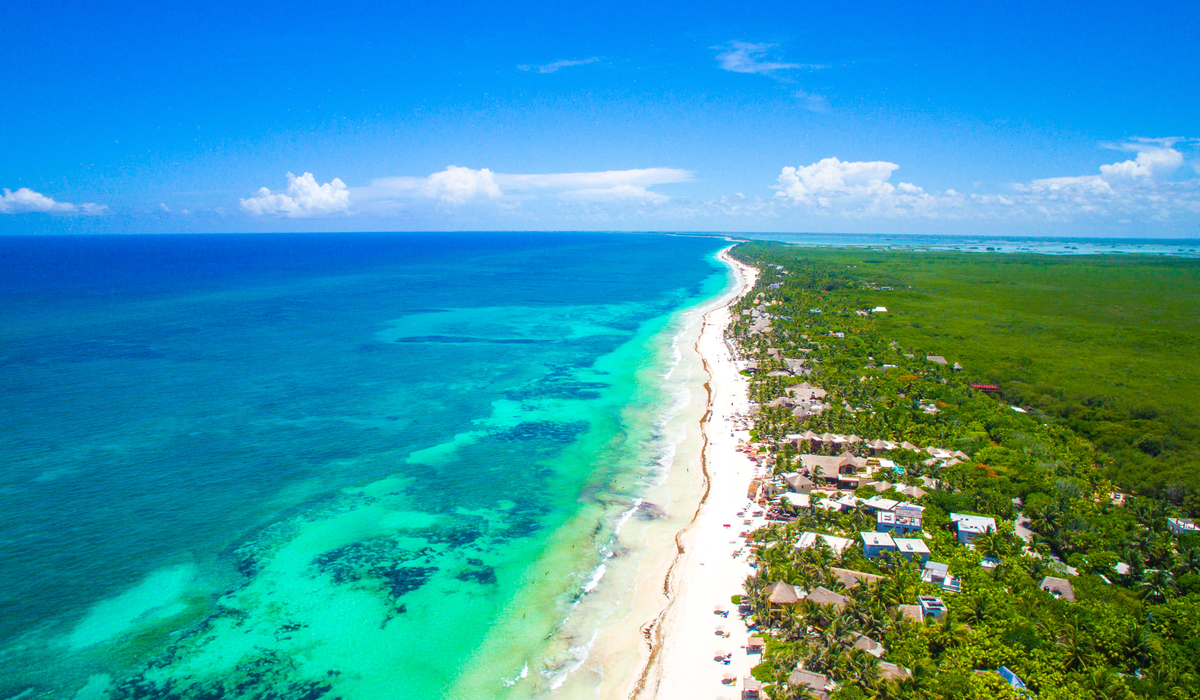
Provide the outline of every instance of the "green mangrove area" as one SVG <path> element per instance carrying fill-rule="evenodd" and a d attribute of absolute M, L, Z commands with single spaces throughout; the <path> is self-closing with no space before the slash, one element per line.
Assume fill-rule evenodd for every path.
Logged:
<path fill-rule="evenodd" d="M 731 254 L 762 271 L 754 290 L 738 303 L 728 335 L 751 363 L 751 396 L 758 406 L 752 438 L 772 457 L 775 485 L 760 493 L 776 517 L 753 534 L 758 572 L 746 582 L 742 611 L 764 639 L 763 659 L 754 672 L 769 698 L 1200 698 L 1200 537 L 1187 518 L 1200 515 L 1200 312 L 1200 261 L 1134 256 L 1056 256 L 806 248 L 758 242 L 738 245 Z M 896 502 L 914 509 L 918 554 L 879 552 L 877 533 L 893 532 Z M 847 436 L 841 477 L 806 467 L 822 436 Z M 824 403 L 797 408 L 787 400 L 802 383 L 825 390 Z"/>

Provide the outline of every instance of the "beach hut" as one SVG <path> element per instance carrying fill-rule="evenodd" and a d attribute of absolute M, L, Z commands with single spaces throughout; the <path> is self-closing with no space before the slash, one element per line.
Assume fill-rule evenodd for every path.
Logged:
<path fill-rule="evenodd" d="M 1070 602 L 1075 601 L 1075 596 L 1071 584 L 1065 579 L 1054 577 L 1044 577 L 1038 587 L 1048 592 L 1056 598 Z"/>
<path fill-rule="evenodd" d="M 793 493 L 806 494 L 810 493 L 814 485 L 813 481 L 807 477 L 798 473 L 783 474 L 783 480 Z"/>
<path fill-rule="evenodd" d="M 834 567 L 830 569 L 831 574 L 836 578 L 843 588 L 849 590 L 858 585 L 866 586 L 872 583 L 878 583 L 886 577 L 879 575 Z"/>
<path fill-rule="evenodd" d="M 743 684 L 741 694 L 742 700 L 758 700 L 761 696 L 762 683 L 750 676 L 743 677 Z"/>
<path fill-rule="evenodd" d="M 881 643 L 865 635 L 859 634 L 853 646 L 854 649 L 862 650 L 878 658 L 882 657 L 886 649 Z"/>
<path fill-rule="evenodd" d="M 747 648 L 747 653 L 754 653 L 761 652 L 765 645 L 763 638 L 758 636 L 752 636 L 748 639 Z"/>
<path fill-rule="evenodd" d="M 908 677 L 912 674 L 908 669 L 889 662 L 881 662 L 877 665 L 880 672 L 880 678 L 885 681 L 900 680 Z"/>
<path fill-rule="evenodd" d="M 818 587 L 807 595 L 806 600 L 821 605 L 832 605 L 839 611 L 843 610 L 850 601 L 848 597 L 838 594 L 823 587 Z"/>
<path fill-rule="evenodd" d="M 897 611 L 903 619 L 919 624 L 923 623 L 924 619 L 924 615 L 920 606 L 916 605 L 897 605 Z"/>
<path fill-rule="evenodd" d="M 763 591 L 771 605 L 792 605 L 798 602 L 800 599 L 794 587 L 782 581 L 778 581 L 767 586 Z"/>
<path fill-rule="evenodd" d="M 825 675 L 797 668 L 788 678 L 788 683 L 793 686 L 804 688 L 817 697 L 823 699 L 828 698 L 829 678 Z"/>

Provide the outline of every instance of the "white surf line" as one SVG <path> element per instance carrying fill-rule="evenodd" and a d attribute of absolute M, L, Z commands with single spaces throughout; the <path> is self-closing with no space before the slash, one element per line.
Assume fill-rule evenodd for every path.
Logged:
<path fill-rule="evenodd" d="M 749 569 L 747 552 L 732 556 L 741 520 L 733 517 L 747 502 L 745 492 L 756 466 L 736 450 L 737 438 L 729 433 L 729 421 L 748 407 L 745 381 L 738 373 L 723 334 L 731 319 L 730 306 L 751 290 L 758 271 L 731 259 L 725 250 L 718 258 L 735 269 L 740 285 L 726 304 L 706 314 L 697 348 L 709 377 L 707 410 L 702 420 L 703 442 L 701 464 L 705 477 L 705 490 L 691 522 L 676 535 L 677 554 L 663 583 L 667 606 L 643 629 L 651 649 L 642 673 L 631 693 L 630 698 L 695 698 L 718 694 L 726 687 L 721 683 L 726 673 L 746 674 L 752 664 L 744 652 L 747 634 L 741 621 L 715 617 L 714 608 L 739 592 Z M 729 652 L 741 650 L 728 665 L 713 660 L 718 646 Z M 717 625 L 726 626 L 729 637 L 715 635 Z"/>

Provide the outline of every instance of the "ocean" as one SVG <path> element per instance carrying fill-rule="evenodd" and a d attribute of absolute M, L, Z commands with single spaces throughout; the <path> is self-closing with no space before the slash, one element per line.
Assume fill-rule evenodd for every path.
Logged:
<path fill-rule="evenodd" d="M 629 584 L 603 578 L 616 530 L 631 519 L 656 517 L 638 498 L 672 466 L 675 436 L 663 426 L 697 388 L 695 374 L 673 377 L 682 329 L 732 281 L 714 255 L 728 243 L 718 238 L 627 234 L 373 234 L 0 237 L 0 698 L 413 698 L 538 696 L 562 684 L 587 647 L 564 648 L 559 632 L 599 586 Z"/>

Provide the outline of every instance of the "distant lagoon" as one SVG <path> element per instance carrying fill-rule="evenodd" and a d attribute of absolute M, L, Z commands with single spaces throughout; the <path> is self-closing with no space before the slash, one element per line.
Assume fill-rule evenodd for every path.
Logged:
<path fill-rule="evenodd" d="M 876 234 L 743 233 L 735 237 L 758 240 L 772 240 L 810 247 L 857 247 L 910 250 L 1018 253 L 1065 255 L 1140 254 L 1151 255 L 1193 257 L 1200 256 L 1200 239 L 1096 238 L 1066 237 L 972 236 Z"/>

